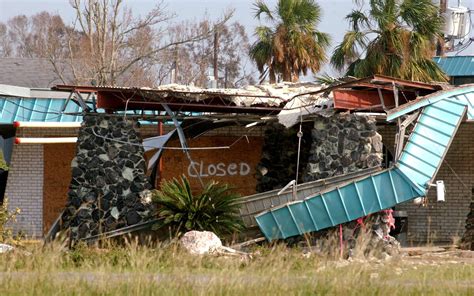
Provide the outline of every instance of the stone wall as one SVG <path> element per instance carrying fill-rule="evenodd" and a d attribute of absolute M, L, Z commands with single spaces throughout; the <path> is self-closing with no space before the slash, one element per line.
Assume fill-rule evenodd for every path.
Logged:
<path fill-rule="evenodd" d="M 299 131 L 299 124 L 289 129 L 278 123 L 269 123 L 266 127 L 263 147 L 260 161 L 257 167 L 256 174 L 257 183 L 256 192 L 263 192 L 283 187 L 296 177 L 298 142 L 297 132 Z M 312 124 L 308 122 L 303 124 L 302 130 L 303 134 L 301 146 L 299 173 L 299 182 L 302 182 L 303 172 L 307 162 L 309 150 L 311 146 L 311 132 Z"/>
<path fill-rule="evenodd" d="M 135 130 L 136 122 L 118 117 L 110 117 L 106 115 L 90 114 L 85 116 L 82 126 L 79 132 L 76 155 L 72 162 L 72 179 L 69 189 L 66 210 L 63 216 L 63 228 L 69 228 L 73 239 L 82 238 L 141 222 L 149 218 L 150 210 L 141 200 L 140 193 L 152 187 L 145 176 L 146 167 L 140 140 Z"/>
<path fill-rule="evenodd" d="M 351 114 L 344 114 L 340 113 L 328 118 L 324 117 L 315 118 L 312 123 L 306 122 L 303 126 L 303 135 L 301 148 L 299 182 L 306 182 L 343 174 L 366 168 L 380 166 L 383 158 L 383 147 L 381 135 L 377 133 L 375 119 L 370 117 Z M 299 126 L 287 129 L 277 123 L 272 123 L 267 126 L 261 160 L 257 169 L 257 191 L 262 192 L 282 187 L 295 178 L 298 142 L 297 133 Z"/>
<path fill-rule="evenodd" d="M 380 166 L 382 161 L 382 153 L 383 147 L 381 135 L 376 132 L 376 120 L 366 116 L 362 116 L 351 114 L 337 114 L 328 118 L 320 117 L 314 120 L 314 127 L 311 132 L 313 141 L 311 145 L 311 148 L 304 178 L 305 182 L 311 181 L 356 171 L 361 169 Z"/>

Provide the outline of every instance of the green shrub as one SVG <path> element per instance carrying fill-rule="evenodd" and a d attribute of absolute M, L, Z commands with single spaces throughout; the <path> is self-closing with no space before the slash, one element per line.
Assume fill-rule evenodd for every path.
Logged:
<path fill-rule="evenodd" d="M 0 205 L 0 243 L 18 244 L 20 241 L 14 238 L 12 229 L 9 224 L 16 221 L 16 216 L 20 213 L 20 209 L 16 208 L 15 210 L 11 211 L 8 210 L 8 199 L 4 198 L 3 204 Z"/>
<path fill-rule="evenodd" d="M 0 150 L 0 170 L 8 171 L 9 168 L 5 160 L 4 161 L 4 156 L 2 150 Z"/>
<path fill-rule="evenodd" d="M 238 203 L 240 196 L 233 192 L 228 184 L 221 184 L 215 181 L 208 182 L 199 194 L 193 194 L 189 182 L 184 175 L 179 182 L 175 177 L 170 181 L 166 181 L 161 184 L 161 190 L 155 192 L 152 199 L 157 206 L 157 216 L 163 218 L 162 223 L 158 226 L 168 226 L 178 234 L 186 231 L 195 230 L 203 231 L 204 230 L 211 231 L 219 235 L 237 232 L 243 229 L 243 224 L 239 214 L 240 205 Z"/>

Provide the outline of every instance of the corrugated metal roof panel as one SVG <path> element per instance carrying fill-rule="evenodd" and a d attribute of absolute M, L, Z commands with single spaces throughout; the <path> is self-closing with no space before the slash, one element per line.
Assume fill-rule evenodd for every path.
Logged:
<path fill-rule="evenodd" d="M 0 123 L 13 123 L 14 121 L 35 122 L 78 122 L 82 121 L 82 115 L 71 115 L 61 114 L 61 110 L 66 103 L 67 99 L 48 99 L 26 98 L 14 98 L 0 97 Z M 65 110 L 66 113 L 74 113 L 81 112 L 81 108 L 73 102 L 69 100 Z"/>
<path fill-rule="evenodd" d="M 404 149 L 398 161 L 399 169 L 416 184 L 421 187 L 426 187 L 434 178 L 439 167 L 463 118 L 467 108 L 466 104 L 452 99 L 444 99 L 425 107 L 421 113 Z M 420 153 L 420 147 L 425 153 Z"/>
<path fill-rule="evenodd" d="M 408 113 L 428 105 L 433 104 L 441 100 L 448 99 L 453 99 L 458 101 L 467 106 L 467 116 L 468 120 L 474 120 L 474 85 L 468 85 L 434 93 L 418 99 L 409 103 L 400 106 L 400 107 L 392 109 L 387 112 L 387 121 L 392 121 L 397 118 Z"/>
<path fill-rule="evenodd" d="M 459 76 L 474 76 L 474 56 L 448 56 L 446 57 L 436 57 L 433 59 L 438 65 L 447 75 L 452 77 Z"/>

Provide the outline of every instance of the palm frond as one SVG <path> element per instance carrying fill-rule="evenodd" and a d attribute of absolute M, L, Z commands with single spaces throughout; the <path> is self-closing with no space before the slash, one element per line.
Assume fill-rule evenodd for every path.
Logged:
<path fill-rule="evenodd" d="M 278 19 L 272 16 L 272 21 L 275 27 L 257 27 L 255 33 L 257 40 L 251 48 L 249 53 L 263 77 L 268 74 L 273 82 L 276 75 L 281 75 L 283 79 L 288 81 L 296 79 L 300 73 L 307 73 L 308 70 L 314 71 L 318 71 L 326 60 L 326 49 L 329 45 L 329 35 L 316 30 L 316 25 L 320 22 L 321 12 L 319 5 L 313 0 L 279 0 L 275 9 L 275 14 L 278 14 Z M 263 13 L 271 10 L 261 1 L 257 1 L 255 5 L 258 7 L 258 12 Z"/>
<path fill-rule="evenodd" d="M 345 17 L 349 21 L 352 28 L 352 31 L 359 31 L 362 29 L 366 28 L 370 28 L 370 23 L 369 19 L 362 11 L 358 10 L 353 10 L 353 11 Z"/>
<path fill-rule="evenodd" d="M 400 6 L 400 16 L 406 24 L 413 28 L 413 30 L 418 32 L 426 36 L 430 39 L 434 38 L 438 35 L 442 34 L 444 22 L 443 18 L 439 17 L 438 7 L 430 0 L 405 0 Z"/>
<path fill-rule="evenodd" d="M 322 74 L 324 75 L 318 76 L 316 77 L 316 81 L 322 84 L 325 84 L 330 85 L 338 81 L 337 79 L 327 74 Z"/>
<path fill-rule="evenodd" d="M 271 11 L 265 3 L 261 0 L 257 0 L 254 4 L 254 7 L 255 17 L 260 20 L 262 14 L 264 14 L 269 20 L 273 20 L 274 19 Z"/>
<path fill-rule="evenodd" d="M 336 47 L 331 58 L 331 62 L 336 69 L 342 70 L 346 63 L 350 63 L 359 58 L 360 56 L 358 48 L 363 48 L 367 46 L 367 39 L 366 32 L 356 31 L 350 31 L 345 34 L 342 42 Z"/>
<path fill-rule="evenodd" d="M 369 0 L 369 14 L 365 15 L 359 11 L 354 11 L 346 17 L 352 26 L 352 30 L 346 33 L 342 41 L 335 49 L 331 58 L 331 62 L 336 68 L 341 69 L 348 64 L 346 75 L 352 75 L 358 77 L 364 77 L 376 74 L 380 74 L 420 81 L 430 81 L 434 80 L 445 81 L 445 77 L 431 60 L 435 42 L 440 35 L 443 24 L 443 20 L 436 7 L 431 0 Z M 364 35 L 357 35 L 361 31 L 366 30 Z M 365 36 L 372 35 L 370 40 Z"/>

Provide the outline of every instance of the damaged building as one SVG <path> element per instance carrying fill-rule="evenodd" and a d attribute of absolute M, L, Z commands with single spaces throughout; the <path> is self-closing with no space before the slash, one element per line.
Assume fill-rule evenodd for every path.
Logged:
<path fill-rule="evenodd" d="M 92 200 L 111 193 L 103 211 L 110 219 L 110 230 L 133 225 L 146 219 L 146 208 L 141 205 L 139 193 L 159 185 L 160 181 L 186 175 L 195 189 L 203 182 L 214 180 L 230 183 L 243 196 L 241 213 L 247 226 L 260 228 L 268 239 L 282 238 L 344 223 L 379 210 L 393 207 L 408 214 L 408 242 L 414 244 L 430 242 L 449 242 L 464 234 L 473 196 L 474 176 L 472 159 L 474 143 L 473 100 L 470 87 L 444 89 L 448 86 L 405 81 L 382 76 L 374 76 L 365 79 L 342 81 L 328 87 L 310 83 L 267 85 L 236 89 L 203 89 L 174 85 L 159 87 L 155 89 L 58 85 L 49 91 L 1 85 L 0 112 L 3 153 L 9 168 L 5 191 L 11 206 L 22 208 L 17 229 L 41 238 L 61 214 L 67 204 L 78 211 L 82 204 L 73 200 L 80 195 L 81 200 L 93 192 Z M 458 113 L 437 103 L 433 112 L 457 113 L 460 121 L 440 123 L 455 126 L 449 136 L 443 130 L 417 136 L 426 138 L 426 145 L 436 145 L 447 137 L 446 150 L 435 167 L 424 158 L 430 151 L 408 156 L 405 149 L 413 134 L 414 126 L 430 128 L 430 123 L 420 123 L 420 110 L 437 102 L 439 97 L 457 96 L 467 111 Z M 399 168 L 402 154 L 410 160 L 406 165 L 425 173 L 429 168 L 435 179 L 445 181 L 446 202 L 437 202 L 436 189 L 413 184 L 400 173 L 387 173 L 388 183 L 377 177 L 390 168 Z M 320 199 L 314 210 L 322 220 L 311 215 L 291 227 L 292 214 L 304 217 L 297 208 L 314 197 Z M 355 185 L 351 199 L 360 199 L 361 209 L 346 200 L 346 186 L 355 180 L 363 181 L 366 176 L 372 176 L 374 194 L 364 189 L 364 185 Z M 83 236 L 93 235 L 95 208 L 89 208 L 81 214 L 91 221 L 80 230 Z M 296 192 L 287 191 L 277 194 L 292 179 L 298 184 Z M 121 171 L 102 172 L 99 168 L 87 168 L 92 163 L 108 168 L 119 167 Z M 427 194 L 422 203 L 414 204 L 412 199 Z M 406 189 L 409 194 L 399 193 L 392 183 Z M 89 188 L 87 192 L 80 193 L 74 189 Z M 290 209 L 284 215 L 280 209 Z M 374 198 L 375 207 L 368 199 Z M 338 188 L 333 194 L 329 188 Z"/>

